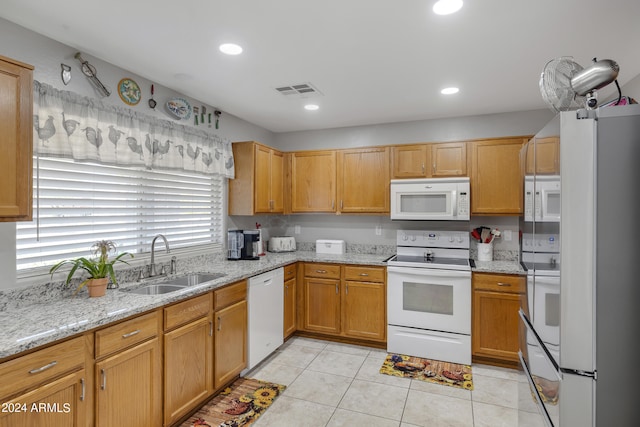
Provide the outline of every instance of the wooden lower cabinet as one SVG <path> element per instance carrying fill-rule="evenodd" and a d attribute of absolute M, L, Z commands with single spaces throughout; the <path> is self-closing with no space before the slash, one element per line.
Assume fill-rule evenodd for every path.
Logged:
<path fill-rule="evenodd" d="M 3 400 L 0 410 L 0 427 L 23 427 L 42 426 L 73 427 L 86 425 L 86 412 L 88 403 L 86 386 L 86 371 L 82 369 L 40 386 L 36 389 L 9 400 Z"/>
<path fill-rule="evenodd" d="M 514 364 L 518 363 L 518 351 L 519 347 L 518 332 L 518 310 L 523 304 L 525 298 L 526 278 L 522 276 L 481 273 L 473 273 L 472 354 L 474 359 L 489 360 L 497 363 Z"/>
<path fill-rule="evenodd" d="M 384 267 L 361 267 L 314 264 L 305 264 L 305 270 L 303 303 L 303 327 L 305 331 L 356 339 L 382 342 L 386 341 L 386 285 Z M 333 277 L 313 277 L 313 275 L 326 275 Z"/>
<path fill-rule="evenodd" d="M 116 426 L 139 427 L 160 426 L 162 422 L 162 371 L 160 342 L 158 338 L 154 338 L 95 363 L 95 383 L 96 387 L 95 418 L 95 427 L 111 427 Z"/>
<path fill-rule="evenodd" d="M 215 339 L 214 347 L 215 359 L 214 388 L 217 389 L 227 384 L 246 367 L 247 359 L 247 330 L 248 326 L 247 317 L 247 304 L 246 300 L 241 300 L 228 307 L 215 312 L 215 331 L 214 335 Z"/>
<path fill-rule="evenodd" d="M 179 419 L 207 397 L 213 393 L 213 331 L 211 314 L 166 333 L 164 337 L 164 422 L 167 427 Z"/>
<path fill-rule="evenodd" d="M 297 280 L 296 275 L 296 264 L 292 264 L 284 267 L 284 299 L 283 322 L 283 335 L 285 339 L 292 335 L 296 330 L 297 327 L 296 322 L 296 317 L 297 311 L 296 307 L 297 303 L 296 290 L 296 284 Z"/>

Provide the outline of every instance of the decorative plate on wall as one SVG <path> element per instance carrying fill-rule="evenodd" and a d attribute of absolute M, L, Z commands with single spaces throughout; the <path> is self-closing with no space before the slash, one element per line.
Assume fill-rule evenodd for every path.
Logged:
<path fill-rule="evenodd" d="M 189 103 L 189 102 L 182 98 L 175 98 L 170 100 L 166 102 L 166 107 L 169 113 L 175 118 L 179 120 L 185 120 L 189 118 L 191 114 L 192 108 Z"/>
<path fill-rule="evenodd" d="M 133 106 L 138 104 L 141 98 L 141 90 L 136 82 L 129 78 L 123 78 L 118 84 L 118 91 L 119 95 L 123 102 L 129 105 Z"/>

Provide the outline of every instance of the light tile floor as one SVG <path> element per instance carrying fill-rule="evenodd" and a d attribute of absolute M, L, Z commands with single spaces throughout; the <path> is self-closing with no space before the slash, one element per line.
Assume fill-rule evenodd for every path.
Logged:
<path fill-rule="evenodd" d="M 356 427 L 360 426 L 373 427 L 459 426 L 466 427 L 543 427 L 542 422 L 533 403 L 523 374 L 513 370 L 477 365 L 472 366 L 474 387 L 471 391 L 380 374 L 379 370 L 386 357 L 386 352 L 382 350 L 298 337 L 294 337 L 245 376 L 286 385 L 287 389 L 253 426 L 260 427 Z M 527 411 L 518 411 L 519 398 Z"/>

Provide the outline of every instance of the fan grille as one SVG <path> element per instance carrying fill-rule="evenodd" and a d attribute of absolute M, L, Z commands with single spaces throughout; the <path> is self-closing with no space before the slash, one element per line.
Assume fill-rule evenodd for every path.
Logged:
<path fill-rule="evenodd" d="M 580 108 L 584 106 L 584 97 L 577 95 L 571 86 L 571 79 L 575 74 L 584 68 L 574 61 L 572 57 L 567 56 L 554 59 L 548 62 L 544 68 L 539 83 L 541 94 L 544 100 L 554 112 L 566 111 Z"/>

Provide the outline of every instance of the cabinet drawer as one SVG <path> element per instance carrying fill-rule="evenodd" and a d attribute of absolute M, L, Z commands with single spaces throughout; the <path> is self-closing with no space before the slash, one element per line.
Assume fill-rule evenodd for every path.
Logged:
<path fill-rule="evenodd" d="M 95 355 L 96 359 L 138 343 L 158 335 L 158 318 L 157 312 L 152 312 L 95 332 Z"/>
<path fill-rule="evenodd" d="M 345 280 L 352 281 L 358 281 L 375 282 L 384 283 L 385 275 L 385 268 L 368 267 L 364 267 L 346 266 L 345 269 Z"/>
<path fill-rule="evenodd" d="M 243 281 L 232 284 L 216 290 L 214 292 L 214 309 L 215 311 L 239 301 L 246 299 L 247 291 L 247 283 L 245 279 Z"/>
<path fill-rule="evenodd" d="M 484 273 L 473 273 L 473 286 L 474 290 L 487 290 L 501 292 L 524 293 L 526 286 L 526 277 L 517 275 L 490 274 Z"/>
<path fill-rule="evenodd" d="M 340 279 L 340 265 L 330 264 L 326 264 L 306 263 L 304 269 L 304 275 L 308 277 L 329 278 L 333 278 Z"/>
<path fill-rule="evenodd" d="M 85 362 L 84 345 L 84 337 L 78 337 L 1 364 L 0 365 L 0 398 L 22 391 L 45 382 L 50 379 L 72 370 L 81 368 Z"/>
<path fill-rule="evenodd" d="M 296 278 L 296 265 L 298 264 L 291 264 L 284 267 L 284 280 L 286 281 L 292 278 Z"/>
<path fill-rule="evenodd" d="M 208 315 L 211 309 L 212 304 L 211 299 L 211 292 L 203 295 L 178 303 L 168 307 L 164 308 L 164 329 L 168 330 L 187 323 L 198 318 Z"/>

